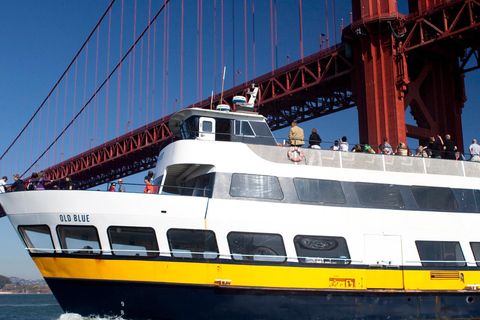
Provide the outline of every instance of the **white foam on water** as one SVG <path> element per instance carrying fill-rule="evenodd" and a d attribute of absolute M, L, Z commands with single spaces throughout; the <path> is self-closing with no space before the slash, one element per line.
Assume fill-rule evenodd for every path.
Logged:
<path fill-rule="evenodd" d="M 62 314 L 57 320 L 126 320 L 121 317 L 111 317 L 107 316 L 107 317 L 96 316 L 82 317 L 81 315 L 74 313 L 64 313 L 66 314 Z"/>

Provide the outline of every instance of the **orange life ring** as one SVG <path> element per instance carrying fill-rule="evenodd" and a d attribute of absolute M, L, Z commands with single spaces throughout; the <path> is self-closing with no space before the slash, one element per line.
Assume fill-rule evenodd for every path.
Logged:
<path fill-rule="evenodd" d="M 298 162 L 302 160 L 303 160 L 304 156 L 302 149 L 299 147 L 291 147 L 288 152 L 288 159 L 294 162 Z"/>

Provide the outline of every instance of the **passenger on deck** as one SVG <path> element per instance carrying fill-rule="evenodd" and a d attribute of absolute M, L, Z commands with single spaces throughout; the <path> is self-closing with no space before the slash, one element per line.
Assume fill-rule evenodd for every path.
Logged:
<path fill-rule="evenodd" d="M 321 149 L 320 144 L 322 141 L 322 140 L 318 134 L 317 132 L 318 132 L 316 128 L 314 128 L 313 127 L 312 132 L 309 138 L 309 148 L 320 149 Z"/>
<path fill-rule="evenodd" d="M 339 150 L 344 152 L 348 152 L 349 150 L 349 144 L 347 142 L 347 138 L 348 137 L 344 136 L 340 139 L 340 148 Z"/>
<path fill-rule="evenodd" d="M 295 146 L 300 147 L 305 144 L 304 139 L 304 130 L 297 126 L 297 122 L 293 121 L 295 122 L 292 122 L 288 137 L 288 142 L 290 146 Z"/>
<path fill-rule="evenodd" d="M 6 176 L 3 176 L 0 180 L 0 193 L 5 193 L 6 191 L 6 183 L 8 179 Z"/>
<path fill-rule="evenodd" d="M 116 190 L 116 183 L 111 183 L 110 187 L 108 191 L 113 192 L 117 191 Z"/>
<path fill-rule="evenodd" d="M 427 148 L 420 145 L 416 150 L 416 152 L 414 156 L 419 157 L 429 157 L 427 151 L 425 149 Z"/>
<path fill-rule="evenodd" d="M 74 186 L 75 186 L 74 182 L 72 181 L 70 176 L 66 176 L 63 185 L 62 190 L 74 190 Z"/>
<path fill-rule="evenodd" d="M 11 186 L 11 191 L 25 191 L 25 186 L 23 181 L 21 180 L 19 175 L 18 174 L 14 174 L 13 177 L 15 181 Z"/>
<path fill-rule="evenodd" d="M 150 181 L 150 178 L 147 174 L 147 177 L 146 175 L 144 179 L 145 183 L 145 186 L 144 193 L 153 193 L 153 187 Z"/>
<path fill-rule="evenodd" d="M 450 139 L 452 138 L 451 137 L 448 133 L 445 137 L 444 147 L 445 153 L 445 158 L 454 160 L 456 159 L 455 152 L 457 149 L 457 147 L 454 141 Z"/>
<path fill-rule="evenodd" d="M 124 192 L 126 191 L 125 186 L 123 183 L 123 181 L 124 180 L 120 179 L 118 181 L 118 192 Z"/>
<path fill-rule="evenodd" d="M 440 151 L 443 151 L 443 142 L 442 138 L 438 135 L 437 136 L 439 139 L 439 141 L 436 141 L 434 136 L 429 138 L 428 151 L 429 155 L 433 158 L 441 158 L 441 154 Z"/>
<path fill-rule="evenodd" d="M 50 182 L 50 180 L 49 179 L 45 177 L 45 173 L 42 171 L 41 170 L 38 174 L 36 188 L 36 190 L 45 190 L 45 183 Z"/>
<path fill-rule="evenodd" d="M 363 143 L 363 152 L 366 153 L 376 153 L 367 143 Z"/>
<path fill-rule="evenodd" d="M 391 155 L 393 154 L 393 150 L 391 146 L 388 142 L 388 140 L 385 136 L 384 140 L 383 149 L 382 147 L 381 152 L 384 154 Z"/>
<path fill-rule="evenodd" d="M 360 144 L 356 144 L 352 149 L 351 152 L 363 152 L 363 150 Z"/>
<path fill-rule="evenodd" d="M 472 143 L 469 147 L 470 154 L 471 156 L 470 161 L 480 162 L 480 147 L 477 143 L 477 140 L 473 138 Z"/>
<path fill-rule="evenodd" d="M 405 143 L 401 142 L 400 141 L 398 148 L 397 146 L 397 150 L 396 155 L 404 156 L 408 156 L 408 148 Z"/>
<path fill-rule="evenodd" d="M 338 151 L 340 147 L 339 145 L 339 141 L 337 140 L 335 140 L 334 143 L 334 145 L 330 147 L 330 150 L 337 151 Z"/>

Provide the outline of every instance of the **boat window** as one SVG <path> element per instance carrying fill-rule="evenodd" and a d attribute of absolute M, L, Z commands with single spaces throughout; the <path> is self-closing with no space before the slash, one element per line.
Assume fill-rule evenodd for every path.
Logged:
<path fill-rule="evenodd" d="M 57 233 L 59 238 L 60 244 L 62 248 L 64 253 L 72 254 L 85 255 L 97 255 L 101 254 L 101 250 L 97 230 L 94 226 L 57 226 Z"/>
<path fill-rule="evenodd" d="M 470 242 L 470 245 L 474 255 L 477 266 L 479 266 L 480 268 L 480 242 Z"/>
<path fill-rule="evenodd" d="M 286 254 L 282 236 L 278 234 L 249 233 L 241 232 L 230 232 L 227 237 L 232 259 L 237 260 L 268 262 L 275 262 L 279 263 L 286 261 Z"/>
<path fill-rule="evenodd" d="M 350 264 L 351 262 L 349 252 L 346 241 L 343 237 L 314 236 L 310 235 L 297 235 L 294 239 L 295 249 L 300 263 L 309 264 Z"/>
<path fill-rule="evenodd" d="M 112 250 L 112 254 L 120 256 L 140 256 L 144 257 L 146 256 L 153 257 L 158 256 L 158 245 L 154 229 L 149 227 L 130 227 L 112 226 L 108 228 L 108 233 Z"/>
<path fill-rule="evenodd" d="M 450 188 L 436 187 L 412 186 L 411 189 L 418 207 L 422 209 L 430 210 L 445 211 L 458 211 L 459 207 L 452 191 Z"/>
<path fill-rule="evenodd" d="M 233 173 L 230 189 L 230 195 L 234 197 L 243 197 L 267 199 L 278 200 L 283 200 L 283 193 L 278 178 L 273 176 Z"/>
<path fill-rule="evenodd" d="M 209 174 L 204 174 L 188 180 L 181 186 L 181 190 L 180 195 L 196 196 L 207 197 L 211 197 L 212 191 L 212 183 L 214 175 L 213 173 Z"/>
<path fill-rule="evenodd" d="M 357 195 L 361 204 L 365 206 L 379 207 L 398 208 L 404 208 L 405 205 L 397 185 L 386 184 L 364 183 L 357 182 L 354 185 Z"/>
<path fill-rule="evenodd" d="M 217 141 L 231 141 L 232 129 L 232 120 L 228 119 L 226 119 L 216 118 L 216 127 L 215 134 L 216 132 L 215 139 Z"/>
<path fill-rule="evenodd" d="M 28 248 L 30 253 L 54 253 L 54 246 L 49 227 L 46 225 L 30 225 L 28 226 L 19 226 L 19 232 L 23 240 Z"/>
<path fill-rule="evenodd" d="M 340 181 L 314 179 L 298 178 L 294 178 L 294 183 L 297 194 L 300 201 L 311 202 L 324 202 L 342 204 L 346 203 L 346 201 L 342 188 Z"/>
<path fill-rule="evenodd" d="M 198 116 L 194 116 L 187 119 L 183 122 L 181 127 L 182 137 L 184 139 L 194 139 L 198 136 L 199 128 L 198 129 L 199 118 Z"/>
<path fill-rule="evenodd" d="M 480 212 L 480 190 L 474 190 L 475 197 L 477 209 L 477 212 Z"/>
<path fill-rule="evenodd" d="M 252 126 L 255 133 L 257 137 L 273 137 L 273 135 L 270 130 L 270 129 L 267 124 L 267 123 L 260 121 L 250 121 L 250 125 Z"/>
<path fill-rule="evenodd" d="M 218 259 L 218 248 L 215 233 L 209 230 L 177 229 L 169 229 L 167 232 L 167 236 L 169 243 L 171 253 L 173 257 L 180 258 L 204 260 Z"/>
<path fill-rule="evenodd" d="M 249 122 L 245 120 L 237 120 L 235 126 L 236 126 L 236 130 L 235 131 L 236 135 L 241 135 L 254 136 L 255 134 Z"/>
<path fill-rule="evenodd" d="M 449 241 L 415 241 L 419 255 L 421 260 L 422 266 L 429 267 L 460 267 L 466 265 L 464 256 L 460 246 L 459 242 Z"/>

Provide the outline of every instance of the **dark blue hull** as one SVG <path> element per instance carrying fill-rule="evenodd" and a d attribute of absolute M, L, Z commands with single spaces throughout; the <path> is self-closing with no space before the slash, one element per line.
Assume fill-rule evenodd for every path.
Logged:
<path fill-rule="evenodd" d="M 112 315 L 121 316 L 126 319 L 249 319 L 429 319 L 453 319 L 480 318 L 480 292 L 440 292 L 364 291 L 274 290 L 210 286 L 176 285 L 112 281 L 50 279 L 46 279 L 55 296 L 65 312 L 79 313 L 84 316 L 93 315 Z"/>

